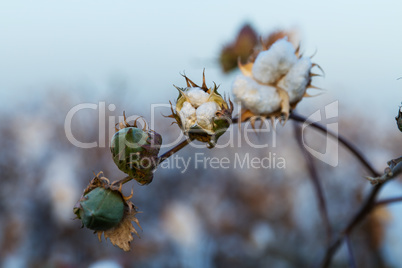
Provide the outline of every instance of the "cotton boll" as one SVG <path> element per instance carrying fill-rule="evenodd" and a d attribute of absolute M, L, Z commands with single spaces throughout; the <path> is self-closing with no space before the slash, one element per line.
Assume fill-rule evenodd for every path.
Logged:
<path fill-rule="evenodd" d="M 292 44 L 284 39 L 281 39 L 272 45 L 269 50 L 260 52 L 256 59 L 252 68 L 252 73 L 255 79 L 263 83 L 275 83 L 282 75 L 286 74 L 292 66 L 297 60 L 297 56 L 295 54 L 295 49 Z"/>
<path fill-rule="evenodd" d="M 196 116 L 196 111 L 194 107 L 188 102 L 184 102 L 182 107 L 179 113 L 180 119 L 182 123 L 184 128 L 187 129 L 195 124 L 197 119 Z"/>
<path fill-rule="evenodd" d="M 218 106 L 215 102 L 206 102 L 197 108 L 196 112 L 197 120 L 198 125 L 203 128 L 207 130 L 212 130 L 213 128 L 213 120 L 217 111 L 219 107 Z"/>
<path fill-rule="evenodd" d="M 208 88 L 205 82 L 205 72 L 203 73 L 202 88 L 199 87 L 187 77 L 185 75 L 184 77 L 188 86 L 185 88 L 176 87 L 180 93 L 176 103 L 175 112 L 172 108 L 172 113 L 171 117 L 173 117 L 186 135 L 192 140 L 197 140 L 207 144 L 207 148 L 212 148 L 215 146 L 218 139 L 230 126 L 230 121 L 222 119 L 230 118 L 233 111 L 233 103 L 229 101 L 228 103 L 218 92 L 218 86 L 214 83 L 214 87 Z M 220 112 L 217 116 L 216 113 L 219 110 Z M 205 104 L 211 102 L 215 104 Z"/>
<path fill-rule="evenodd" d="M 286 90 L 288 92 L 289 96 L 290 103 L 294 103 L 302 98 L 305 92 L 310 79 L 310 71 L 312 67 L 311 59 L 307 58 L 302 58 L 296 62 L 289 71 L 284 78 L 280 81 L 279 86 Z"/>
<path fill-rule="evenodd" d="M 199 88 L 190 88 L 186 93 L 187 96 L 191 103 L 194 107 L 195 108 L 199 107 L 202 104 L 208 101 L 209 95 L 208 93 L 207 93 L 203 90 Z"/>

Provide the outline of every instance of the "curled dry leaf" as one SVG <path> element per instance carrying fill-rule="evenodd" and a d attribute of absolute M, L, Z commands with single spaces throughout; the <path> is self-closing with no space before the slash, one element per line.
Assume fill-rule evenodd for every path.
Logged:
<path fill-rule="evenodd" d="M 139 222 L 135 215 L 138 213 L 132 203 L 128 201 L 129 208 L 125 213 L 122 221 L 115 227 L 111 229 L 103 231 L 96 231 L 100 242 L 103 232 L 105 239 L 109 238 L 112 244 L 117 246 L 125 251 L 130 251 L 130 243 L 134 238 L 133 233 L 139 237 L 138 233 L 131 222 L 135 222 L 141 230 Z"/>

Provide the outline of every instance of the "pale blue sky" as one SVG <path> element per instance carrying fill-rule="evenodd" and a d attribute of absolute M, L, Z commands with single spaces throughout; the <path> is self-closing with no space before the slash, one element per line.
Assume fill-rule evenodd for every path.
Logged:
<path fill-rule="evenodd" d="M 327 89 L 326 96 L 319 98 L 321 103 L 338 98 L 340 105 L 351 106 L 352 102 L 357 112 L 366 109 L 368 113 L 396 114 L 397 106 L 402 100 L 402 80 L 397 80 L 402 74 L 402 1 L 240 1 L 129 1 L 47 0 L 25 1 L 19 0 L 1 1 L 0 3 L 0 101 L 10 103 L 26 98 L 34 92 L 57 85 L 66 88 L 79 88 L 79 84 L 89 84 L 101 92 L 112 76 L 124 76 L 134 90 L 142 90 L 141 100 L 132 100 L 136 103 L 165 102 L 167 98 L 174 99 L 177 93 L 171 85 L 184 83 L 179 73 L 184 71 L 195 81 L 200 80 L 202 69 L 206 66 L 207 80 L 219 83 L 223 91 L 229 92 L 232 76 L 223 76 L 215 61 L 222 45 L 234 38 L 240 26 L 246 21 L 251 22 L 258 31 L 265 34 L 274 29 L 296 27 L 300 30 L 305 54 L 317 53 L 313 60 L 322 66 L 326 74 L 325 79 L 317 79 L 316 84 Z"/>

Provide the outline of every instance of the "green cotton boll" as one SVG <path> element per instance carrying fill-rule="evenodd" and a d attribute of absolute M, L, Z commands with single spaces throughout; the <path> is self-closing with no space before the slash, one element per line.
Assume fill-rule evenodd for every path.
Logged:
<path fill-rule="evenodd" d="M 142 146 L 146 144 L 148 136 L 143 130 L 133 127 L 129 127 L 120 130 L 112 136 L 111 145 L 111 150 L 115 163 L 119 166 L 119 164 L 115 162 L 127 159 L 134 154 L 138 153 L 144 150 Z"/>
<path fill-rule="evenodd" d="M 122 195 L 117 191 L 109 189 L 99 187 L 94 189 L 88 193 L 81 199 L 80 203 L 80 207 L 75 212 L 86 228 L 97 231 L 100 230 L 107 230 L 112 228 L 116 226 L 120 223 L 123 218 L 124 214 L 124 201 Z"/>
<path fill-rule="evenodd" d="M 147 131 L 134 127 L 126 127 L 115 133 L 111 141 L 111 151 L 114 162 L 120 170 L 137 180 L 141 184 L 149 184 L 153 178 L 153 172 L 156 167 L 156 163 L 162 139 L 160 135 L 152 131 Z"/>

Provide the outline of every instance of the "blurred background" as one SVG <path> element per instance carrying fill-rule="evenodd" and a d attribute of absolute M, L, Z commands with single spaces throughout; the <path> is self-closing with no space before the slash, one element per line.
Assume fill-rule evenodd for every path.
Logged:
<path fill-rule="evenodd" d="M 110 180 L 121 179 L 125 175 L 113 164 L 108 144 L 119 116 L 125 111 L 127 115 L 141 115 L 151 120 L 151 104 L 167 104 L 177 98 L 177 91 L 172 85 L 184 86 L 183 72 L 196 83 L 202 83 L 202 69 L 206 69 L 207 85 L 220 84 L 220 92 L 230 96 L 231 83 L 239 70 L 225 71 L 222 64 L 222 51 L 234 44 L 239 31 L 247 24 L 263 39 L 277 29 L 295 32 L 305 55 L 314 55 L 313 59 L 325 72 L 325 78 L 315 77 L 313 84 L 324 89 L 323 95 L 303 100 L 297 107 L 298 112 L 307 116 L 335 101 L 339 102 L 339 132 L 356 144 L 379 171 L 384 169 L 387 161 L 402 155 L 401 134 L 394 123 L 402 97 L 402 51 L 401 17 L 402 2 L 392 1 L 281 1 L 202 1 L 197 2 L 179 1 L 151 2 L 129 1 L 14 1 L 0 2 L 0 161 L 1 178 L 0 197 L 0 266 L 5 267 L 307 267 L 315 263 L 325 251 L 325 230 L 304 158 L 295 140 L 292 122 L 277 127 L 276 136 L 271 132 L 259 135 L 249 134 L 255 144 L 269 144 L 268 148 L 256 149 L 246 143 L 234 125 L 217 144 L 225 144 L 233 136 L 236 141 L 233 146 L 213 149 L 187 147 L 178 153 L 180 157 L 191 160 L 188 170 L 175 166 L 157 169 L 152 184 L 144 187 L 132 182 L 125 186 L 125 192 L 135 191 L 132 200 L 142 213 L 137 215 L 142 226 L 141 239 L 135 238 L 131 252 L 124 252 L 105 241 L 99 243 L 97 237 L 75 220 L 71 210 L 95 172 L 103 171 Z M 400 267 L 402 260 L 402 204 L 396 203 L 374 211 L 354 232 L 351 239 L 359 267 Z M 339 166 L 333 167 L 315 160 L 327 201 L 330 221 L 335 231 L 341 230 L 356 210 L 372 186 L 363 178 L 368 172 L 345 149 L 339 148 Z M 236 155 L 262 158 L 272 154 L 285 159 L 286 168 L 255 169 L 251 168 L 209 169 L 195 168 L 194 161 L 197 152 L 206 157 Z M 180 133 L 179 128 L 161 114 L 169 115 L 169 107 L 155 109 L 153 128 L 163 136 L 165 144 L 174 142 Z M 72 133 L 77 140 L 107 145 L 86 149 L 76 147 L 67 139 L 64 127 L 66 116 L 72 108 L 84 103 L 96 105 L 96 109 L 87 109 L 77 112 L 72 119 Z M 325 136 L 310 129 L 307 140 L 317 150 L 325 149 Z M 386 185 L 380 196 L 402 196 L 401 183 L 396 180 Z M 333 267 L 345 267 L 349 261 L 346 247 L 341 247 L 333 261 Z"/>

